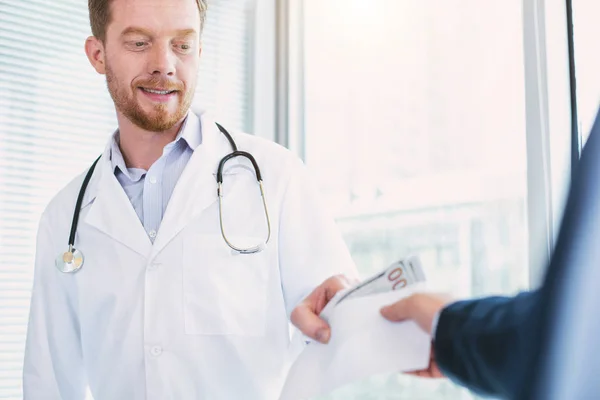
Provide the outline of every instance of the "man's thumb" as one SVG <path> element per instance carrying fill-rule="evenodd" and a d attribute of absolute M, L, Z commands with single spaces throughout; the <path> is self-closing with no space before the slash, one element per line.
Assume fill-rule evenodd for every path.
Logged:
<path fill-rule="evenodd" d="M 383 317 L 388 320 L 394 322 L 399 322 L 411 318 L 410 312 L 409 299 L 411 298 L 406 298 L 390 305 L 381 308 L 380 312 Z"/>

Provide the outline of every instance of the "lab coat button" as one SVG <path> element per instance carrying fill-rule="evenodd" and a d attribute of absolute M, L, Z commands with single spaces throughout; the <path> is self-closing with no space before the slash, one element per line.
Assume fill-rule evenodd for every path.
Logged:
<path fill-rule="evenodd" d="M 152 263 L 148 266 L 148 270 L 153 271 L 155 271 L 159 268 L 160 264 L 158 263 Z"/>
<path fill-rule="evenodd" d="M 157 357 L 161 355 L 163 350 L 160 346 L 155 346 L 151 348 L 151 351 L 150 351 L 153 356 Z"/>

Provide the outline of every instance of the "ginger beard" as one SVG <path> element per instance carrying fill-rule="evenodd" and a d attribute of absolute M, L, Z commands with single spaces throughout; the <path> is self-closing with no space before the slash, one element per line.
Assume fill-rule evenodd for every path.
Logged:
<path fill-rule="evenodd" d="M 108 90 L 114 102 L 116 109 L 137 126 L 145 130 L 153 132 L 160 132 L 168 130 L 185 117 L 192 103 L 196 82 L 194 78 L 191 88 L 186 87 L 183 82 L 167 80 L 154 77 L 147 79 L 134 80 L 130 92 L 120 81 L 108 63 L 106 63 L 106 78 Z M 141 88 L 150 89 L 157 89 L 175 91 L 172 95 L 176 98 L 165 101 L 155 102 L 140 98 L 145 95 Z M 142 105 L 142 101 L 149 103 L 145 109 L 152 108 L 147 112 Z M 175 110 L 171 111 L 173 101 L 178 101 Z"/>

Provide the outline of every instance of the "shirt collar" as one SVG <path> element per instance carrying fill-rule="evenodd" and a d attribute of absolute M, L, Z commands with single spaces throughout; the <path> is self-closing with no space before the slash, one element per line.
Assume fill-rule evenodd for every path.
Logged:
<path fill-rule="evenodd" d="M 189 110 L 188 114 L 176 139 L 175 142 L 181 138 L 185 141 L 192 151 L 196 150 L 196 149 L 202 142 L 202 131 L 200 121 L 197 115 L 190 111 Z"/>
<path fill-rule="evenodd" d="M 122 154 L 119 147 L 119 130 L 117 129 L 113 135 L 111 143 L 111 149 L 110 154 L 112 169 L 113 173 L 117 174 L 119 171 L 123 174 L 132 182 L 137 182 L 144 176 L 146 172 L 142 169 L 133 168 L 129 169 L 127 168 Z"/>
<path fill-rule="evenodd" d="M 200 120 L 192 111 L 189 111 L 174 141 L 166 145 L 163 150 L 163 155 L 168 152 L 179 143 L 183 143 L 193 151 L 202 143 L 202 134 Z M 140 180 L 146 173 L 143 169 L 131 168 L 127 168 L 119 146 L 119 130 L 117 129 L 113 134 L 111 144 L 110 158 L 113 172 L 119 170 L 128 177 L 131 181 L 136 182 Z"/>

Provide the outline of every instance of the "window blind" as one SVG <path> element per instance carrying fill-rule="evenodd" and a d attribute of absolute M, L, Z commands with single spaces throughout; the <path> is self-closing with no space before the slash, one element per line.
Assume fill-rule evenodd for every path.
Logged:
<path fill-rule="evenodd" d="M 22 399 L 21 381 L 25 340 L 32 283 L 36 232 L 41 213 L 52 196 L 73 178 L 87 168 L 102 151 L 116 124 L 112 101 L 107 91 L 104 77 L 97 74 L 89 64 L 84 52 L 84 41 L 91 33 L 86 2 L 79 0 L 0 0 L 0 399 Z M 203 51 L 194 106 L 210 111 L 231 130 L 248 130 L 251 123 L 250 66 L 252 17 L 252 0 L 211 0 L 203 38 Z"/>

